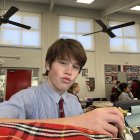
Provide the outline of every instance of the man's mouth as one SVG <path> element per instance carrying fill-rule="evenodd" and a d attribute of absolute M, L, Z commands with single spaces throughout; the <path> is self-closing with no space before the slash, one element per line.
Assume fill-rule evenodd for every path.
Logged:
<path fill-rule="evenodd" d="M 63 82 L 67 84 L 69 84 L 71 82 L 70 78 L 63 78 Z"/>

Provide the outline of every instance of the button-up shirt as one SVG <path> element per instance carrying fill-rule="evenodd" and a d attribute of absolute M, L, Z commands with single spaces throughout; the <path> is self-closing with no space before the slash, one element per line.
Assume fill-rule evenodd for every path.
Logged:
<path fill-rule="evenodd" d="M 73 95 L 66 92 L 64 92 L 61 96 L 53 89 L 49 86 L 47 80 L 46 82 L 40 85 L 35 87 L 31 87 L 20 91 L 12 96 L 9 100 L 10 101 L 5 101 L 1 103 L 0 104 L 0 118 L 8 118 L 27 119 L 37 119 L 54 118 L 58 118 L 59 116 L 59 107 L 58 103 L 61 97 L 63 98 L 64 102 L 64 108 L 65 116 L 72 116 L 79 115 L 83 113 L 83 111 L 79 102 L 76 96 Z"/>

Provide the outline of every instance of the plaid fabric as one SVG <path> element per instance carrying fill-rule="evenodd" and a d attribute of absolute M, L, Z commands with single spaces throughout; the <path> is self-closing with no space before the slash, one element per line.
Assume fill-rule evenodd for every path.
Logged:
<path fill-rule="evenodd" d="M 18 123 L 2 122 L 4 123 L 0 123 L 0 140 L 100 140 L 98 139 L 105 140 L 109 140 L 113 139 L 109 137 L 98 132 L 93 131 L 86 129 L 82 129 L 84 128 L 70 126 L 66 125 L 53 124 L 38 122 L 22 123 Z"/>

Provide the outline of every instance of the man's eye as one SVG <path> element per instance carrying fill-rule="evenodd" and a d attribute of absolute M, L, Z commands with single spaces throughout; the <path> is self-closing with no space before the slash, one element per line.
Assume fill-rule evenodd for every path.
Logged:
<path fill-rule="evenodd" d="M 75 69 L 80 70 L 80 66 L 73 66 Z"/>
<path fill-rule="evenodd" d="M 64 64 L 66 64 L 68 62 L 60 60 L 59 63 Z"/>

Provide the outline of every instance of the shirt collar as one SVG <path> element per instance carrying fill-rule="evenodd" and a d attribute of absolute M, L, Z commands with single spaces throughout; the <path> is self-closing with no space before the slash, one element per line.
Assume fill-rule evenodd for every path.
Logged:
<path fill-rule="evenodd" d="M 67 91 L 66 91 L 61 95 L 57 93 L 59 92 L 57 92 L 49 85 L 47 79 L 43 85 L 43 88 L 46 94 L 48 94 L 48 97 L 49 95 L 51 99 L 58 104 L 60 99 L 63 98 L 64 102 L 66 102 Z"/>
<path fill-rule="evenodd" d="M 123 95 L 129 96 L 128 93 L 122 92 Z"/>

